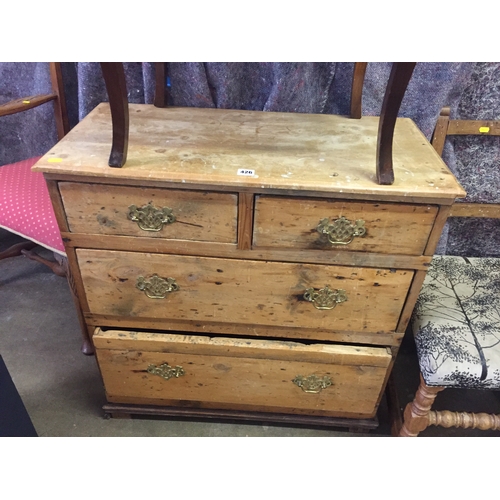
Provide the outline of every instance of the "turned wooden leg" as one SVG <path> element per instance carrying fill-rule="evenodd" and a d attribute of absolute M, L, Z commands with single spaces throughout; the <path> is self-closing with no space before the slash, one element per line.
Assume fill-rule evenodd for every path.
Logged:
<path fill-rule="evenodd" d="M 64 266 L 65 272 L 71 293 L 75 306 L 81 330 L 82 338 L 82 345 L 81 350 L 83 354 L 88 355 L 93 355 L 95 351 L 89 334 L 88 328 L 83 315 L 78 297 L 76 286 L 66 257 L 62 258 L 62 265 Z"/>
<path fill-rule="evenodd" d="M 50 268 L 57 276 L 64 277 L 66 276 L 66 272 L 63 266 L 58 262 L 51 261 L 40 256 L 32 250 L 23 249 L 21 252 L 22 254 L 31 260 L 33 260 L 43 264 Z"/>
<path fill-rule="evenodd" d="M 500 430 L 500 415 L 481 413 L 455 412 L 445 410 L 443 411 L 433 411 L 429 412 L 429 425 L 434 425 L 446 428 L 454 427 L 467 429 L 468 428 L 484 430 Z"/>
<path fill-rule="evenodd" d="M 416 63 L 393 63 L 382 106 L 378 132 L 377 150 L 376 171 L 378 183 L 384 185 L 391 185 L 394 181 L 392 154 L 393 139 L 395 124 L 401 103 L 415 67 Z"/>
<path fill-rule="evenodd" d="M 30 241 L 26 241 L 13 245 L 7 249 L 0 253 L 0 260 L 8 258 L 22 255 L 22 250 L 30 250 L 38 245 Z"/>
<path fill-rule="evenodd" d="M 112 122 L 112 147 L 110 157 L 108 163 L 110 167 L 122 167 L 126 162 L 128 147 L 129 123 L 128 99 L 125 75 L 123 64 L 118 62 L 106 63 L 100 62 L 101 68 L 105 82 L 110 106 Z"/>
<path fill-rule="evenodd" d="M 403 424 L 399 436 L 402 437 L 415 437 L 421 432 L 427 428 L 429 424 L 429 414 L 433 403 L 438 393 L 444 389 L 444 387 L 430 387 L 426 385 L 421 375 L 420 376 L 420 385 L 413 401 L 405 407 Z"/>

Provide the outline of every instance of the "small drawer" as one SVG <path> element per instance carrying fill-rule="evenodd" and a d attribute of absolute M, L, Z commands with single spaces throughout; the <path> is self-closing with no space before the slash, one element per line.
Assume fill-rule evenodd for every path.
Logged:
<path fill-rule="evenodd" d="M 305 344 L 293 342 L 220 338 L 111 330 L 105 331 L 98 328 L 93 338 L 98 362 L 103 378 L 108 401 L 114 403 L 182 406 L 289 413 L 301 413 L 354 418 L 369 418 L 374 417 L 391 358 L 388 349 L 342 345 Z"/>
<path fill-rule="evenodd" d="M 236 243 L 237 235 L 237 194 L 198 191 L 148 188 L 95 184 L 60 182 L 59 187 L 70 231 L 89 234 L 117 235 L 184 240 L 209 241 L 223 243 Z"/>
<path fill-rule="evenodd" d="M 303 338 L 304 330 L 309 332 L 309 338 L 325 338 L 325 332 L 390 332 L 395 330 L 413 275 L 412 271 L 256 261 L 85 249 L 76 250 L 90 313 L 109 317 L 172 320 L 185 323 L 181 330 L 191 329 L 193 323 L 218 323 L 237 333 L 241 324 L 281 328 L 285 332 L 279 335 L 291 338 Z M 322 337 L 312 337 L 311 331 L 321 332 Z"/>
<path fill-rule="evenodd" d="M 357 251 L 391 254 L 421 255 L 424 250 L 437 213 L 437 207 L 432 205 L 395 204 L 389 203 L 336 201 L 300 198 L 290 198 L 270 196 L 258 196 L 256 202 L 253 242 L 254 247 Z"/>

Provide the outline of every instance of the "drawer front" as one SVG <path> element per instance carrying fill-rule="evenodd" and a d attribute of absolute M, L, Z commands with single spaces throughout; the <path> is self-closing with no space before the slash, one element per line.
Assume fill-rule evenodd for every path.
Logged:
<path fill-rule="evenodd" d="M 242 324 L 290 327 L 289 337 L 297 337 L 300 333 L 293 329 L 320 329 L 324 331 L 390 332 L 395 329 L 413 275 L 413 271 L 254 261 L 83 249 L 77 249 L 77 255 L 90 312 L 99 315 L 139 318 L 160 318 L 186 321 L 187 329 L 192 322 L 216 322 L 235 325 Z"/>
<path fill-rule="evenodd" d="M 121 403 L 204 407 L 294 413 L 320 414 L 343 417 L 368 418 L 374 417 L 391 357 L 387 349 L 333 345 L 307 345 L 291 342 L 229 339 L 122 331 L 104 331 L 97 329 L 94 339 L 97 357 L 109 402 Z"/>
<path fill-rule="evenodd" d="M 236 243 L 237 235 L 237 195 L 233 194 L 196 191 L 173 190 L 65 182 L 60 182 L 59 187 L 70 231 L 91 234 L 138 236 L 154 238 L 206 241 L 225 243 Z"/>
<path fill-rule="evenodd" d="M 253 243 L 255 247 L 261 247 L 330 250 L 360 251 L 390 254 L 421 255 L 424 250 L 437 213 L 437 206 L 364 202 L 335 201 L 265 196 L 259 196 L 256 201 Z"/>

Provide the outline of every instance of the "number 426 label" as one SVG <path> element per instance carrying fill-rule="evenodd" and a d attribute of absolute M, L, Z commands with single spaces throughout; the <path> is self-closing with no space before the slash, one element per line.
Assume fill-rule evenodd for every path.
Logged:
<path fill-rule="evenodd" d="M 254 176 L 255 174 L 255 170 L 247 169 L 238 169 L 237 174 L 237 175 L 248 176 Z"/>

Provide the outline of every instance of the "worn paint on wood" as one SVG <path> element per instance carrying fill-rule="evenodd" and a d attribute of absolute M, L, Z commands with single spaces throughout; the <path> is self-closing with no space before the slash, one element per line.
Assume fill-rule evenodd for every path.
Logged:
<path fill-rule="evenodd" d="M 151 332 L 97 328 L 94 335 L 94 342 L 96 347 L 104 349 L 137 350 L 153 352 L 158 351 L 166 351 L 174 353 L 244 357 L 294 361 L 303 361 L 319 363 L 328 363 L 388 367 L 387 353 L 391 350 L 367 346 L 357 346 L 342 344 L 308 344 L 286 340 L 276 341 L 248 338 L 243 339 L 214 336 L 206 336 L 187 334 L 160 334 Z"/>
<path fill-rule="evenodd" d="M 186 331 L 194 334 L 205 335 L 235 335 L 239 337 L 258 338 L 277 338 L 301 341 L 342 342 L 348 345 L 383 346 L 399 347 L 404 333 L 385 332 L 381 331 L 370 332 L 366 330 L 358 331 L 333 331 L 329 325 L 325 325 L 327 329 L 317 328 L 292 328 L 288 326 L 270 326 L 240 323 L 237 326 L 231 323 L 224 323 L 222 318 L 214 320 L 192 321 L 156 318 L 110 316 L 89 313 L 86 315 L 88 324 L 101 327 L 137 329 L 155 331 L 181 332 Z"/>
<path fill-rule="evenodd" d="M 376 150 L 379 118 L 367 116 L 357 120 L 346 117 L 322 114 L 284 113 L 218 109 L 176 108 L 156 108 L 151 105 L 130 104 L 130 133 L 127 162 L 122 169 L 107 166 L 111 136 L 109 104 L 100 104 L 45 156 L 35 165 L 35 170 L 51 173 L 133 181 L 159 180 L 165 182 L 204 185 L 224 189 L 250 188 L 256 190 L 276 188 L 282 190 L 340 193 L 347 197 L 352 193 L 368 197 L 389 196 L 403 200 L 408 197 L 453 199 L 466 195 L 445 164 L 413 122 L 407 118 L 397 119 L 393 148 L 395 183 L 389 186 L 379 185 L 375 178 Z M 238 169 L 253 170 L 253 176 L 238 175 Z M 55 157 L 63 159 L 59 164 L 48 162 Z"/>

